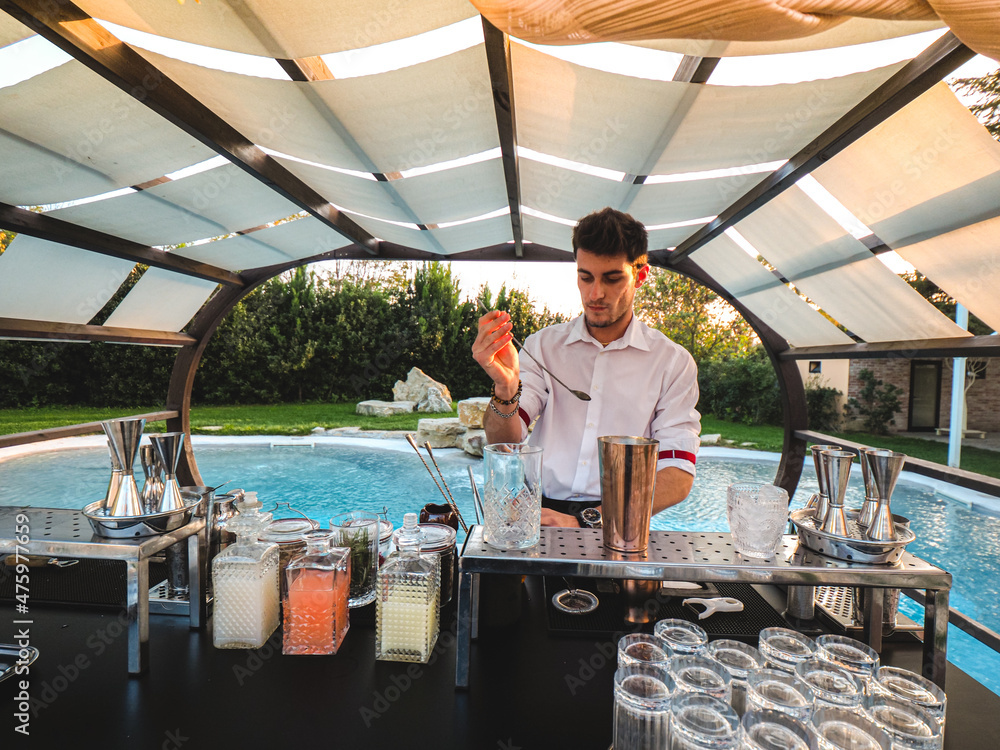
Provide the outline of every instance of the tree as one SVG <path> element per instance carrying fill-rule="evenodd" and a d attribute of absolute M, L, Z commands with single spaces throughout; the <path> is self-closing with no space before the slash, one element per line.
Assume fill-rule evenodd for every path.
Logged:
<path fill-rule="evenodd" d="M 955 81 L 955 86 L 961 91 L 979 97 L 979 101 L 969 106 L 970 111 L 977 116 L 994 138 L 1000 140 L 1000 69 L 984 76 L 976 78 L 963 78 Z"/>
<path fill-rule="evenodd" d="M 1 256 L 16 235 L 14 232 L 0 229 L 0 254 Z"/>
<path fill-rule="evenodd" d="M 711 290 L 679 274 L 652 267 L 646 282 L 637 290 L 635 310 L 641 319 L 689 351 L 696 362 L 745 355 L 753 348 L 756 338 L 749 324 L 727 303 Z"/>

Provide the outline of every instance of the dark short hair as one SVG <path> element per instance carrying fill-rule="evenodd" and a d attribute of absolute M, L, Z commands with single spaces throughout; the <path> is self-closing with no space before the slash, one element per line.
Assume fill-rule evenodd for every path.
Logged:
<path fill-rule="evenodd" d="M 648 235 L 644 225 L 628 214 L 607 207 L 591 213 L 579 220 L 574 228 L 572 239 L 574 258 L 578 249 L 603 256 L 625 255 L 632 266 L 636 268 L 646 265 L 647 261 Z"/>

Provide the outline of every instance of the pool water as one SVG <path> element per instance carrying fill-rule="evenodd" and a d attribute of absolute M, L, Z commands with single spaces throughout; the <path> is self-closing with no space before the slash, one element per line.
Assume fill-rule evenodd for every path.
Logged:
<path fill-rule="evenodd" d="M 348 510 L 388 511 L 388 518 L 399 528 L 404 512 L 416 512 L 425 504 L 443 502 L 440 492 L 410 447 L 402 441 L 345 441 L 334 444 L 286 447 L 263 444 L 196 445 L 201 477 L 210 487 L 232 479 L 230 486 L 257 491 L 266 509 L 281 501 L 327 526 L 330 516 Z M 893 497 L 893 511 L 909 517 L 916 539 L 907 549 L 953 574 L 951 606 L 996 631 L 1000 629 L 1000 518 L 973 511 L 918 482 L 900 480 Z M 110 469 L 105 448 L 83 448 L 39 453 L 0 462 L 0 505 L 79 508 L 104 496 Z M 762 455 L 761 460 L 736 460 L 700 457 L 698 476 L 689 499 L 653 517 L 653 529 L 729 531 L 726 515 L 726 488 L 734 481 L 772 482 L 778 464 Z M 952 626 L 949 632 L 949 659 L 995 692 L 1000 693 L 1000 656 Z M 454 449 L 434 451 L 446 482 L 467 522 L 475 520 L 467 467 L 472 466 L 478 485 L 482 489 L 482 462 Z M 811 467 L 804 473 L 791 508 L 802 507 L 817 487 Z M 856 466 L 845 505 L 858 508 L 863 498 L 861 479 Z M 901 611 L 922 623 L 922 609 L 906 597 L 901 597 Z"/>

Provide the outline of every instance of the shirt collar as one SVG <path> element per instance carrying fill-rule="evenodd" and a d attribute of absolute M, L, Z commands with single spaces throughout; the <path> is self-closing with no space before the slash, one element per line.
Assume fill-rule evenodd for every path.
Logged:
<path fill-rule="evenodd" d="M 650 350 L 644 334 L 645 327 L 634 313 L 627 330 L 622 337 L 612 342 L 606 348 L 590 334 L 586 326 L 584 315 L 582 314 L 572 321 L 569 334 L 565 343 L 569 344 L 578 341 L 589 342 L 606 349 L 611 350 L 633 347 L 645 351 Z"/>

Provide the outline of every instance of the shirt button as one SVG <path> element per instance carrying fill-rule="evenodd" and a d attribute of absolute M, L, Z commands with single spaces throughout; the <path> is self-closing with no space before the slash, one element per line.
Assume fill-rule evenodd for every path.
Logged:
<path fill-rule="evenodd" d="M 588 462 L 585 459 L 583 462 L 582 460 L 582 465 L 585 466 L 586 466 Z"/>
<path fill-rule="evenodd" d="M 596 425 L 592 422 L 591 422 L 587 424 L 588 429 L 589 428 L 592 428 Z"/>

